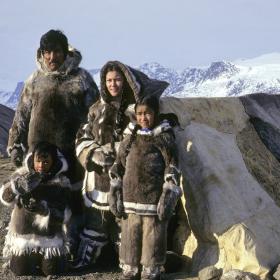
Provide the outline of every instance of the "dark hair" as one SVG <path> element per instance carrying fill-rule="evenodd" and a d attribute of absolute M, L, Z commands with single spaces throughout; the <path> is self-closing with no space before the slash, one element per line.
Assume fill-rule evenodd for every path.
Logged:
<path fill-rule="evenodd" d="M 114 99 L 110 96 L 110 94 L 106 86 L 106 77 L 107 73 L 111 71 L 115 71 L 119 73 L 122 76 L 123 80 L 123 84 L 122 89 L 123 93 L 127 93 L 130 89 L 126 79 L 122 70 L 119 65 L 115 62 L 113 61 L 108 61 L 104 66 L 101 71 L 101 82 L 104 81 L 103 88 L 103 89 L 106 93 L 107 99 L 109 101 Z M 122 94 L 121 99 L 120 106 L 117 113 L 115 121 L 114 132 L 113 130 L 113 135 L 116 141 L 119 141 L 120 136 L 125 128 L 126 124 L 124 121 L 125 115 L 125 110 L 127 109 L 129 102 L 127 94 Z"/>
<path fill-rule="evenodd" d="M 33 156 L 34 158 L 35 154 L 39 156 L 45 157 L 48 155 L 50 155 L 51 156 L 54 163 L 58 160 L 57 147 L 54 145 L 50 143 L 46 142 L 38 142 L 35 146 L 33 150 Z"/>
<path fill-rule="evenodd" d="M 155 119 L 157 119 L 159 114 L 159 101 L 158 97 L 154 96 L 148 96 L 141 100 L 136 102 L 135 107 L 135 113 L 136 111 L 138 106 L 143 105 L 145 105 L 154 111 L 155 115 Z"/>
<path fill-rule="evenodd" d="M 135 113 L 137 108 L 137 107 L 141 105 L 145 105 L 147 106 L 154 111 L 155 117 L 155 122 L 158 118 L 159 108 L 159 101 L 157 97 L 155 96 L 149 96 L 151 97 L 147 97 L 135 103 Z M 132 131 L 132 133 L 129 141 L 125 150 L 125 158 L 127 157 L 130 151 L 132 145 L 136 138 L 137 132 L 141 127 L 140 125 L 136 124 Z"/>
<path fill-rule="evenodd" d="M 51 29 L 41 37 L 40 42 L 40 49 L 42 52 L 45 51 L 51 51 L 55 49 L 58 45 L 61 46 L 62 49 L 64 54 L 64 57 L 66 57 L 68 53 L 68 41 L 67 37 L 63 34 L 63 32 L 59 30 L 55 30 Z"/>

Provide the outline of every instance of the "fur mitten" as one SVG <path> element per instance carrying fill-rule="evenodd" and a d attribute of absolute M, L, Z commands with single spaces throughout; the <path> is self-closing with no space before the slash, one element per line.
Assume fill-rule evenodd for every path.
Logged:
<path fill-rule="evenodd" d="M 87 158 L 86 166 L 88 171 L 95 171 L 100 174 L 103 172 L 105 172 L 111 167 L 114 162 L 115 158 L 113 153 L 107 153 L 107 151 L 103 149 L 102 150 L 102 146 L 92 150 L 89 154 Z"/>
<path fill-rule="evenodd" d="M 15 194 L 23 195 L 27 193 L 29 193 L 37 187 L 40 183 L 43 177 L 42 176 L 40 173 L 33 171 L 35 172 L 30 172 L 24 175 L 19 175 L 12 179 L 13 184 L 12 185 L 12 189 Z"/>
<path fill-rule="evenodd" d="M 182 192 L 180 188 L 174 184 L 172 180 L 165 182 L 163 186 L 163 191 L 159 200 L 157 207 L 157 212 L 158 216 L 161 221 L 170 219 L 176 206 L 178 199 L 182 196 Z"/>
<path fill-rule="evenodd" d="M 35 199 L 31 197 L 28 199 L 24 200 L 24 198 L 22 198 L 21 202 L 24 208 L 30 212 L 34 212 L 41 215 L 46 215 L 49 213 L 49 209 L 47 205 L 46 201 L 38 201 Z"/>
<path fill-rule="evenodd" d="M 122 181 L 119 179 L 114 178 L 116 179 L 111 179 L 110 185 L 110 191 L 108 197 L 108 201 L 111 212 L 118 218 L 121 218 L 125 216 L 123 201 L 122 192 Z"/>
<path fill-rule="evenodd" d="M 10 151 L 10 155 L 12 163 L 17 167 L 23 166 L 22 165 L 24 153 L 22 149 L 17 147 L 15 147 Z"/>

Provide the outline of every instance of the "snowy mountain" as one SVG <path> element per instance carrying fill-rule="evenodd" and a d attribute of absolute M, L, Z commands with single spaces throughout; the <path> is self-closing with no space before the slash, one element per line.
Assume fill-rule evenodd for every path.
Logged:
<path fill-rule="evenodd" d="M 164 96 L 187 97 L 210 97 L 237 96 L 259 92 L 271 94 L 275 94 L 280 93 L 280 53 L 267 54 L 253 59 L 242 59 L 231 62 L 222 61 L 214 62 L 209 67 L 189 67 L 180 71 L 165 67 L 156 62 L 150 63 L 146 63 L 136 68 L 142 71 L 152 78 L 169 81 L 170 85 L 164 93 Z M 23 82 L 19 82 L 14 92 L 0 91 L 0 103 L 12 108 L 16 107 L 20 92 L 23 86 Z M 99 86 L 100 83 L 100 69 L 91 69 L 90 72 Z"/>

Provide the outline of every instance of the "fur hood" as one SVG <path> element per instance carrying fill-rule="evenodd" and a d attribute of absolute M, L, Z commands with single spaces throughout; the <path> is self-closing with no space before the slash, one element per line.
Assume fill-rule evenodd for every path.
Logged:
<path fill-rule="evenodd" d="M 51 173 L 52 177 L 54 177 L 68 170 L 68 164 L 66 160 L 62 154 L 57 150 L 58 155 L 57 160 L 54 164 L 53 168 L 51 168 Z M 22 172 L 29 172 L 34 170 L 33 164 L 33 160 L 34 158 L 33 153 L 29 153 L 25 158 L 23 167 L 22 167 L 17 170 L 19 174 L 21 169 L 24 171 Z"/>
<path fill-rule="evenodd" d="M 68 48 L 68 53 L 64 62 L 57 71 L 50 71 L 46 66 L 44 62 L 43 56 L 40 47 L 37 51 L 36 63 L 39 71 L 43 72 L 47 75 L 65 75 L 69 74 L 72 71 L 78 68 L 80 63 L 82 59 L 82 57 L 81 53 L 77 50 L 70 46 Z"/>
<path fill-rule="evenodd" d="M 124 76 L 126 81 L 125 85 L 127 94 L 126 98 L 128 99 L 128 103 L 132 104 L 143 99 L 144 98 L 149 95 L 156 95 L 158 98 L 168 86 L 170 84 L 165 81 L 162 81 L 154 79 L 151 79 L 146 75 L 142 72 L 124 64 L 118 61 L 108 61 L 102 68 L 100 73 L 101 89 L 101 98 L 107 103 L 111 101 L 110 95 L 106 88 L 106 78 L 105 71 L 108 65 L 109 64 L 113 64 L 120 68 Z"/>

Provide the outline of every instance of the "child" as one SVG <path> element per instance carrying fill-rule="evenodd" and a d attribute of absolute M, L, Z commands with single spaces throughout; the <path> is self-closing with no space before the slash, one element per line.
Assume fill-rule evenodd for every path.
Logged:
<path fill-rule="evenodd" d="M 9 259 L 9 268 L 13 271 L 15 275 L 37 275 L 42 273 L 45 275 L 54 275 L 62 273 L 65 268 L 67 249 L 65 238 L 64 229 L 66 222 L 70 219 L 71 212 L 68 207 L 68 201 L 71 185 L 69 180 L 61 173 L 66 171 L 68 167 L 65 159 L 59 156 L 56 146 L 45 142 L 40 142 L 35 147 L 32 153 L 27 155 L 24 166 L 16 170 L 8 182 L 4 183 L 0 190 L 0 199 L 4 205 L 13 207 L 11 218 L 8 228 L 8 232 L 5 238 L 5 242 L 3 252 L 4 257 Z"/>
<path fill-rule="evenodd" d="M 174 135 L 172 129 L 167 121 L 160 122 L 158 114 L 159 106 L 158 99 L 154 97 L 150 97 L 141 102 L 137 102 L 135 106 L 135 110 L 137 125 L 135 125 L 131 133 L 124 138 L 120 145 L 119 152 L 117 159 L 110 171 L 111 183 L 109 202 L 111 211 L 118 217 L 122 217 L 121 236 L 120 261 L 123 272 L 122 279 L 137 279 L 139 272 L 139 265 L 142 265 L 141 279 L 160 279 L 161 267 L 165 262 L 167 235 L 167 227 L 168 221 L 172 214 L 178 199 L 181 195 L 181 190 L 178 186 L 178 182 L 179 172 L 177 168 L 177 156 Z"/>

